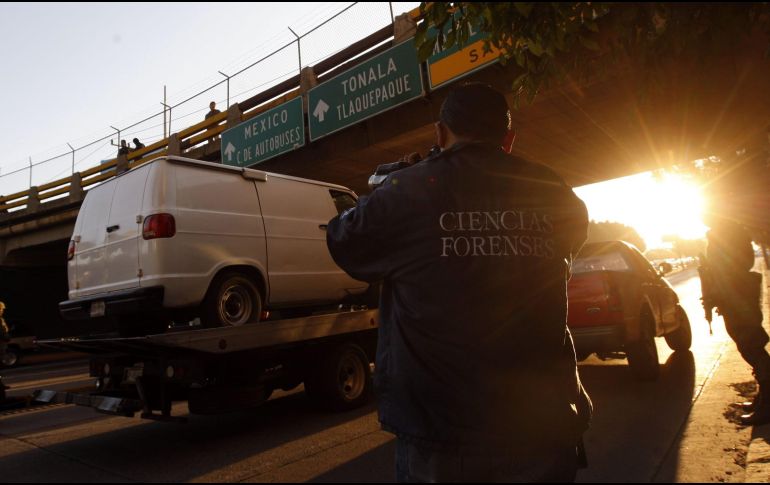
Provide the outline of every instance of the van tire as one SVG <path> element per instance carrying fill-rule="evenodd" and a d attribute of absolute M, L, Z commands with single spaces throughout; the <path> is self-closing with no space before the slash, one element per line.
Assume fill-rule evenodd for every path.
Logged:
<path fill-rule="evenodd" d="M 236 271 L 226 271 L 216 276 L 209 289 L 203 304 L 202 317 L 203 326 L 207 328 L 238 326 L 245 324 L 259 322 L 262 310 L 262 297 L 257 286 L 248 276 Z"/>

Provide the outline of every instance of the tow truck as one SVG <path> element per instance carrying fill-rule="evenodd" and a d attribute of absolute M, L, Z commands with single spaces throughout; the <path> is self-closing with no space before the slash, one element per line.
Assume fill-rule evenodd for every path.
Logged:
<path fill-rule="evenodd" d="M 251 408 L 267 400 L 275 389 L 291 390 L 304 383 L 306 394 L 321 407 L 333 411 L 344 411 L 363 405 L 370 398 L 372 363 L 376 348 L 378 312 L 364 307 L 339 307 L 324 313 L 304 317 L 269 320 L 241 326 L 204 329 L 171 329 L 165 333 L 138 337 L 81 337 L 39 341 L 40 345 L 90 354 L 89 370 L 96 383 L 94 392 L 82 393 L 41 390 L 34 391 L 34 399 L 41 403 L 69 403 L 90 407 L 101 413 L 130 417 L 140 413 L 141 418 L 162 421 L 183 423 L 188 419 L 183 416 L 172 416 L 172 403 L 187 400 L 190 414 L 214 414 Z"/>

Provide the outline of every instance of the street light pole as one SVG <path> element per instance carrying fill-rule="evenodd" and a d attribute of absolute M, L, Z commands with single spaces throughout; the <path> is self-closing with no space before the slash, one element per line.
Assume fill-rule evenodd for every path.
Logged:
<path fill-rule="evenodd" d="M 67 142 L 67 144 L 70 148 L 72 152 L 72 175 L 74 175 L 75 156 L 75 150 L 72 146 L 72 145 Z"/>
<path fill-rule="evenodd" d="M 298 48 L 299 68 L 300 73 L 302 71 L 301 52 L 301 44 L 300 40 L 301 40 L 300 36 L 295 33 L 291 28 L 291 27 L 286 26 L 296 38 L 297 40 Z"/>
<path fill-rule="evenodd" d="M 226 84 L 227 86 L 227 107 L 229 110 L 230 94 L 230 76 L 226 74 L 221 71 L 217 71 L 222 75 L 225 76 L 227 80 Z"/>
<path fill-rule="evenodd" d="M 171 106 L 167 105 L 167 104 L 162 102 L 161 104 L 164 106 L 164 115 L 165 113 L 165 109 L 169 110 L 168 111 L 168 133 L 170 136 L 170 132 L 171 112 Z M 167 138 L 167 132 L 165 122 L 165 114 L 164 116 L 164 138 Z"/>

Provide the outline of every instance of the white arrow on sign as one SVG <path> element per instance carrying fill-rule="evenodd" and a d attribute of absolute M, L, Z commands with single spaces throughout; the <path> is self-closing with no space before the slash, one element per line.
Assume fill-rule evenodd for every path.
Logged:
<path fill-rule="evenodd" d="M 329 105 L 324 102 L 323 100 L 319 100 L 313 112 L 313 115 L 318 118 L 318 122 L 323 122 L 325 118 L 325 113 L 329 110 Z"/>
<path fill-rule="evenodd" d="M 232 161 L 232 155 L 233 153 L 236 149 L 234 145 L 230 142 L 228 142 L 228 144 L 224 152 L 228 159 L 228 161 Z"/>

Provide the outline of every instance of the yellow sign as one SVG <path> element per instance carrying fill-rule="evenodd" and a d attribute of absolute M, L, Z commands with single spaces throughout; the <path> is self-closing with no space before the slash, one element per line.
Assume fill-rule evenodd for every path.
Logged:
<path fill-rule="evenodd" d="M 430 88 L 435 89 L 449 82 L 468 74 L 497 61 L 501 53 L 499 49 L 493 48 L 489 53 L 484 53 L 484 39 L 469 44 L 461 50 L 451 49 L 435 54 L 428 59 L 428 71 Z"/>

